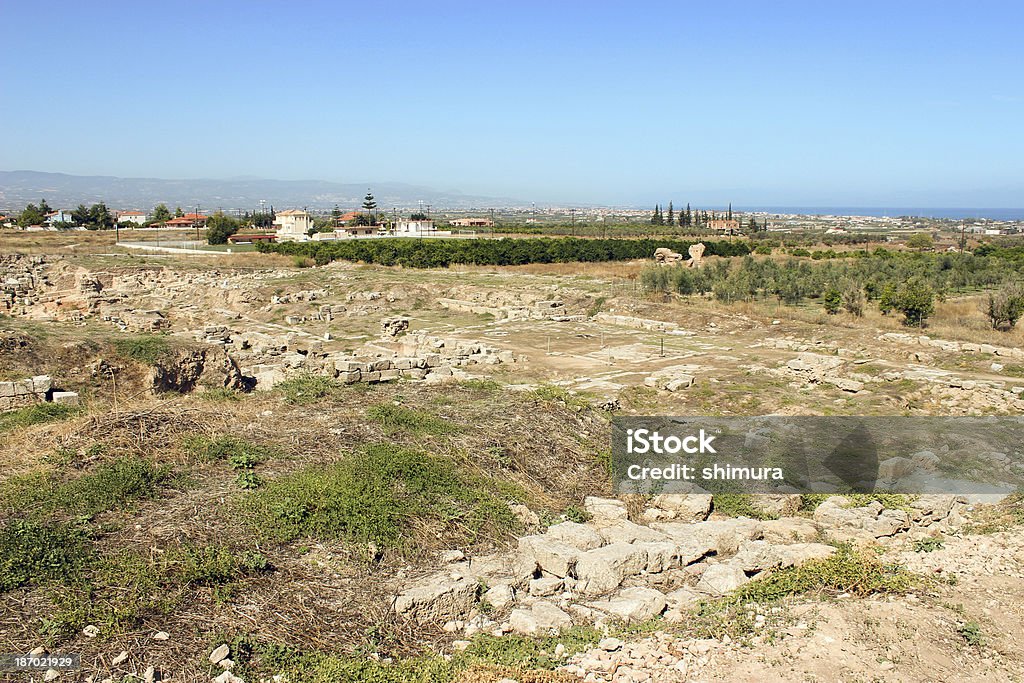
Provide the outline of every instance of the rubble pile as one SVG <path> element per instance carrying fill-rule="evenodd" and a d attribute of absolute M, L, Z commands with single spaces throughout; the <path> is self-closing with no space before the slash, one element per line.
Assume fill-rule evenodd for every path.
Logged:
<path fill-rule="evenodd" d="M 761 574 L 827 557 L 836 552 L 835 546 L 817 542 L 821 537 L 867 545 L 913 531 L 959 528 L 967 501 L 947 495 L 920 495 L 908 509 L 886 509 L 878 502 L 856 507 L 850 499 L 834 496 L 820 505 L 811 518 L 787 516 L 765 522 L 747 518 L 708 519 L 713 506 L 711 494 L 698 494 L 667 494 L 655 497 L 642 515 L 643 525 L 630 521 L 625 504 L 616 499 L 586 498 L 585 508 L 592 518 L 587 523 L 563 522 L 549 527 L 542 533 L 522 537 L 513 553 L 467 558 L 458 553 L 440 570 L 420 578 L 398 591 L 394 608 L 399 617 L 419 623 L 439 623 L 449 632 L 507 634 L 546 634 L 576 625 L 606 626 L 642 622 L 661 614 L 669 622 L 684 620 L 687 609 L 700 600 L 723 596 Z M 800 495 L 781 495 L 767 504 L 792 515 Z"/>

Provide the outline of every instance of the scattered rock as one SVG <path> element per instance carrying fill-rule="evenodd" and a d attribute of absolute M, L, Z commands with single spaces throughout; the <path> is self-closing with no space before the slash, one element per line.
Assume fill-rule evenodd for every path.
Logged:
<path fill-rule="evenodd" d="M 230 652 L 230 647 L 226 644 L 221 644 L 212 651 L 209 656 L 209 661 L 213 664 L 217 664 L 229 656 Z"/>

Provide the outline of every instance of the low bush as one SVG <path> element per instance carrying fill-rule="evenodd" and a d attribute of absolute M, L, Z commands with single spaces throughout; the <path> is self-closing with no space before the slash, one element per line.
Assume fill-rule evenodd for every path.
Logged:
<path fill-rule="evenodd" d="M 162 485 L 171 480 L 170 466 L 159 466 L 134 456 L 126 456 L 97 466 L 88 473 L 63 481 L 52 475 L 33 475 L 10 480 L 0 487 L 0 500 L 6 508 L 15 510 L 23 516 L 72 515 L 89 518 L 106 511 L 126 507 L 135 501 L 153 497 Z"/>
<path fill-rule="evenodd" d="M 469 542 L 482 535 L 498 538 L 514 528 L 515 520 L 497 485 L 488 479 L 469 475 L 451 459 L 379 443 L 350 454 L 339 462 L 324 466 L 310 467 L 272 481 L 248 495 L 241 505 L 246 518 L 260 533 L 284 541 L 305 537 L 372 542 L 383 548 L 404 549 L 416 533 L 441 533 L 447 537 Z"/>
<path fill-rule="evenodd" d="M 92 554 L 90 540 L 84 528 L 77 524 L 42 522 L 30 520 L 10 520 L 0 528 L 0 593 L 31 583 L 39 584 L 54 581 L 70 581 L 79 575 L 91 560 Z"/>
<path fill-rule="evenodd" d="M 419 434 L 442 435 L 454 433 L 460 430 L 460 426 L 448 420 L 423 411 L 387 403 L 374 406 L 369 409 L 367 416 L 382 426 L 385 432 L 390 434 L 399 431 L 405 431 L 412 434 Z"/>

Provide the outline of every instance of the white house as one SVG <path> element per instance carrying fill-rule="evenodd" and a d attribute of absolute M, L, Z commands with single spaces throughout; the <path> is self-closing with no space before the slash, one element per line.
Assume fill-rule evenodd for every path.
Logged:
<path fill-rule="evenodd" d="M 287 210 L 276 213 L 274 224 L 278 241 L 305 241 L 309 239 L 308 233 L 313 227 L 312 219 L 307 211 L 301 210 Z"/>
<path fill-rule="evenodd" d="M 130 222 L 140 226 L 145 224 L 148 218 L 147 214 L 145 212 L 137 211 L 122 211 L 117 213 L 117 222 L 120 223 Z"/>
<path fill-rule="evenodd" d="M 437 232 L 432 220 L 399 220 L 394 227 L 394 234 L 397 236 L 419 236 L 427 234 L 432 234 Z"/>

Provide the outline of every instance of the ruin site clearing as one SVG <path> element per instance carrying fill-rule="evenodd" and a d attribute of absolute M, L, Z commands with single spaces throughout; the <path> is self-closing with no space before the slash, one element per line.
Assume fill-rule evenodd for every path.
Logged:
<path fill-rule="evenodd" d="M 316 267 L 265 254 L 170 255 L 127 253 L 93 235 L 30 239 L 4 234 L 0 270 L 0 652 L 80 653 L 81 668 L 46 674 L 59 681 L 519 681 L 1019 681 L 1024 679 L 1024 503 L 1019 494 L 984 500 L 940 495 L 756 496 L 701 494 L 615 497 L 608 476 L 611 415 L 1012 415 L 1024 413 L 1024 354 L 1021 332 L 986 331 L 977 293 L 940 301 L 928 329 L 909 329 L 881 314 L 827 316 L 817 305 L 721 304 L 707 297 L 652 296 L 640 290 L 637 274 L 651 262 L 415 270 L 338 262 Z"/>

